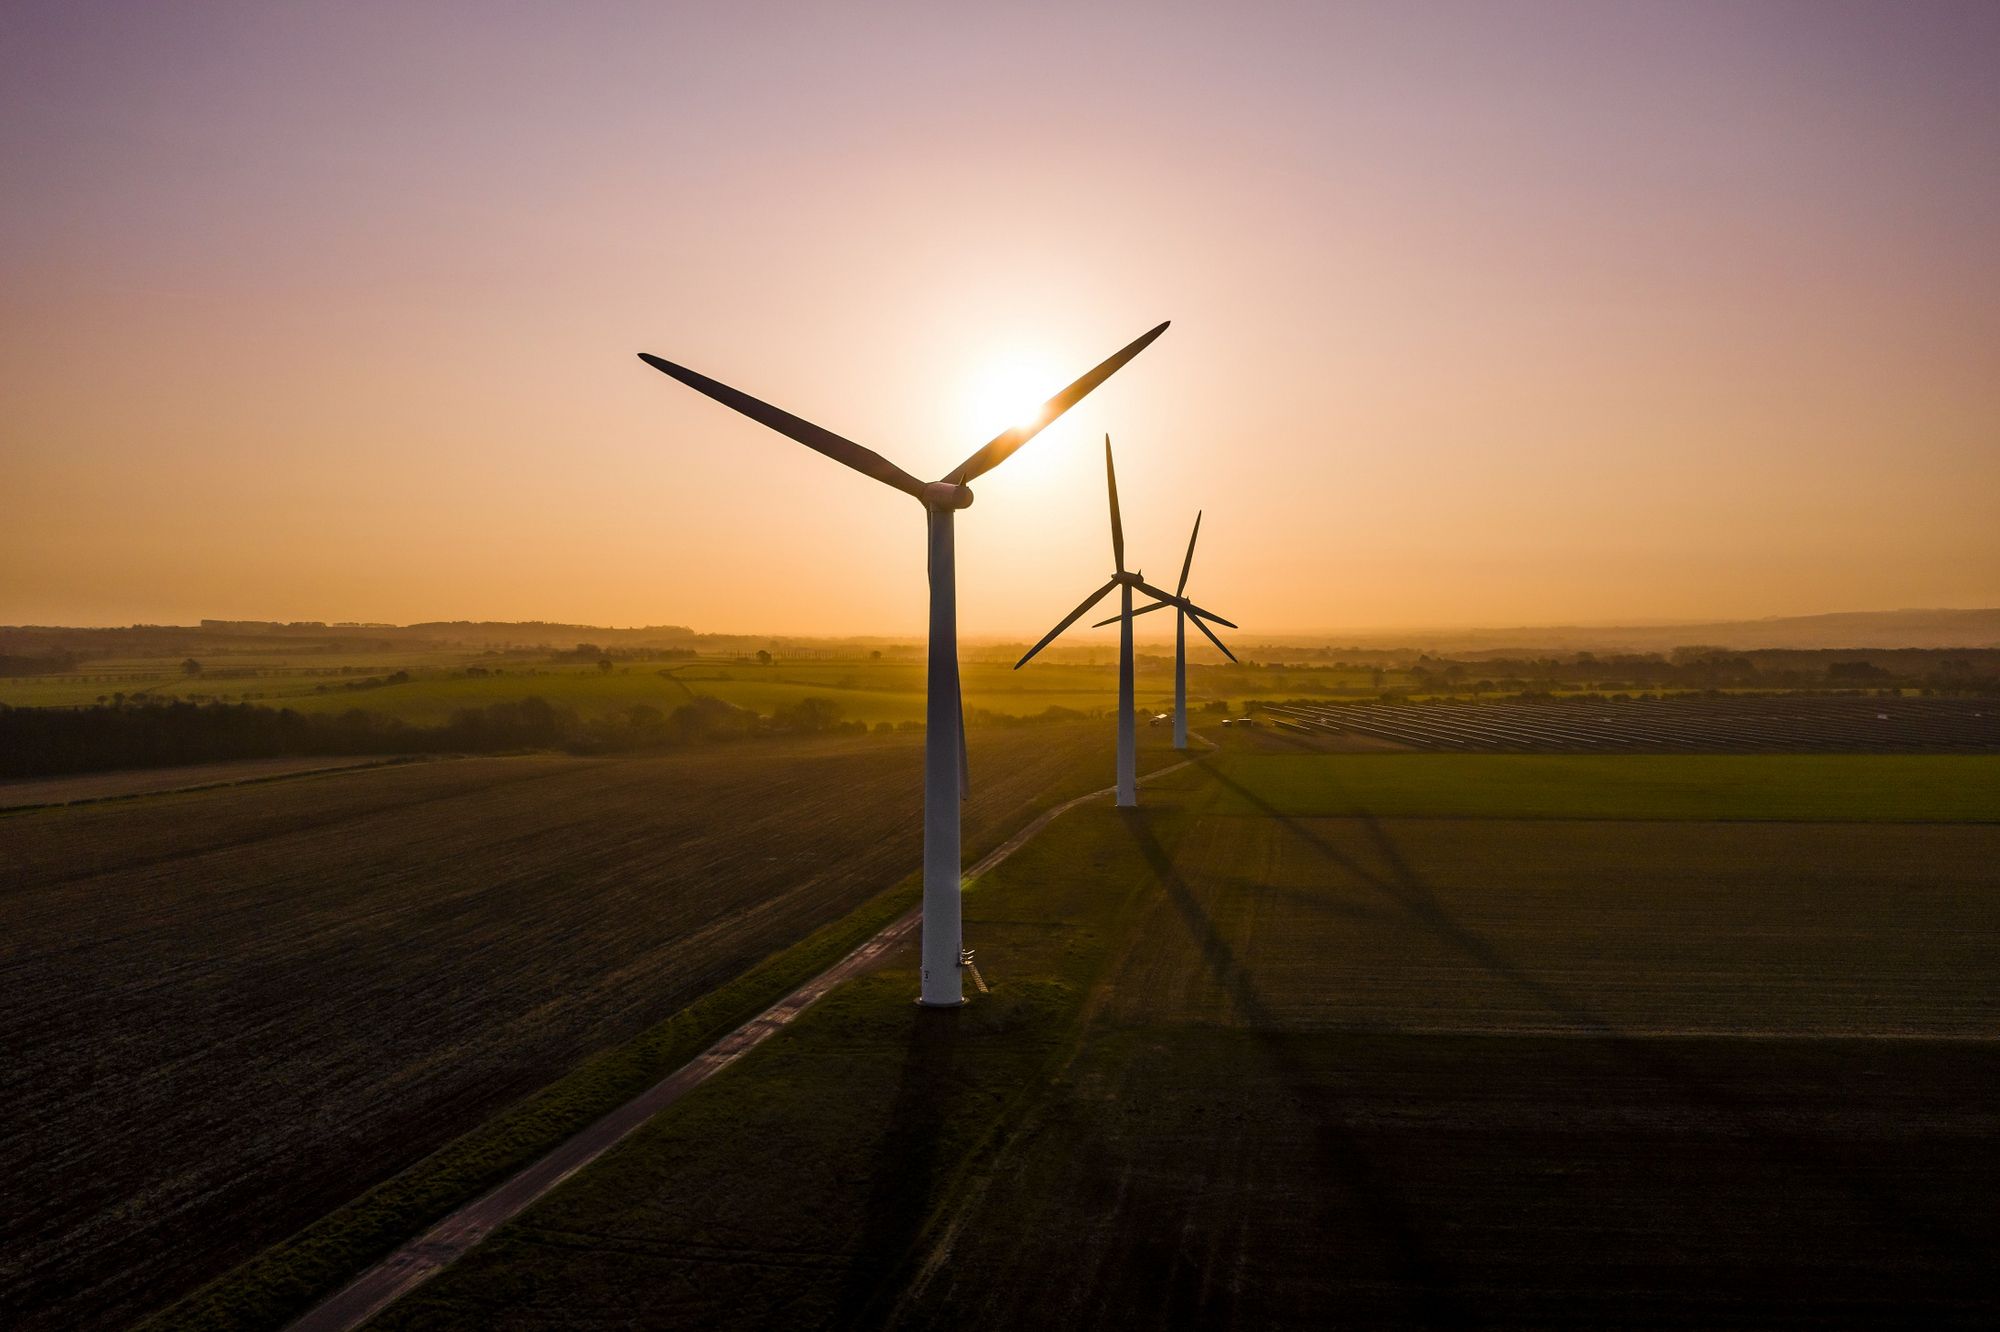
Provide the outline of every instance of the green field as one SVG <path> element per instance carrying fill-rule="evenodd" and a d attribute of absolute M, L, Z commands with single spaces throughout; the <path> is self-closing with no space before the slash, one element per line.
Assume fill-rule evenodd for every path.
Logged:
<path fill-rule="evenodd" d="M 183 657 L 120 657 L 91 659 L 74 671 L 58 675 L 0 678 L 0 704 L 15 706 L 82 706 L 111 696 L 175 698 L 195 693 L 239 702 L 246 694 L 268 694 L 273 700 L 311 693 L 316 684 L 382 677 L 399 670 L 447 672 L 461 670 L 472 660 L 467 654 L 422 650 L 356 652 L 275 650 L 210 655 L 201 676 L 187 676 L 182 669 Z"/>
<path fill-rule="evenodd" d="M 1589 755 L 1317 754 L 1266 752 L 1262 737 L 1229 736 L 1215 770 L 1227 811 L 1292 816 L 1417 816 L 1538 818 L 2000 821 L 2000 755 L 1626 755 L 1612 759 Z"/>
<path fill-rule="evenodd" d="M 455 710 L 538 696 L 591 718 L 642 704 L 669 711 L 699 692 L 764 713 L 808 695 L 834 699 L 844 719 L 871 722 L 922 721 L 925 671 L 918 660 L 789 660 L 762 665 L 749 658 L 703 658 L 690 662 L 616 662 L 608 674 L 591 662 L 485 657 L 461 652 L 374 653 L 260 654 L 210 658 L 200 676 L 183 675 L 178 658 L 92 662 L 74 675 L 0 679 L 0 703 L 12 706 L 81 706 L 116 695 L 160 699 L 200 698 L 315 711 L 366 709 L 422 725 L 447 721 Z M 1090 714 L 1116 706 L 1115 666 L 1039 660 L 1016 672 L 1009 661 L 974 658 L 962 663 L 966 708 L 1011 716 L 1030 716 L 1052 706 Z M 1191 661 L 1189 693 L 1195 707 L 1212 698 L 1240 701 L 1332 692 L 1373 693 L 1366 672 L 1262 670 Z M 1171 706 L 1171 660 L 1141 659 L 1137 682 L 1141 705 L 1155 710 Z M 408 682 L 375 685 L 400 671 Z"/>
<path fill-rule="evenodd" d="M 2000 1305 L 1992 1270 L 2000 1066 L 2000 833 L 1987 802 L 1955 803 L 1961 784 L 1991 791 L 1991 770 L 1915 758 L 1891 780 L 1833 760 L 1726 759 L 1731 766 L 1633 769 L 1631 757 L 1524 766 L 1514 757 L 1284 757 L 1232 739 L 1231 750 L 1164 781 L 1138 813 L 1091 806 L 1066 815 L 967 897 L 967 933 L 995 990 L 956 1014 L 912 1010 L 910 957 L 837 994 L 377 1320 L 388 1329 L 621 1325 L 1009 1328 L 1063 1326 L 1990 1326 Z"/>
<path fill-rule="evenodd" d="M 669 711 L 700 692 L 767 715 L 808 695 L 834 700 L 846 720 L 896 723 L 922 720 L 925 670 L 920 653 L 905 647 L 877 657 L 779 656 L 766 665 L 742 655 L 709 655 L 690 660 L 614 660 L 609 674 L 588 659 L 546 651 L 487 652 L 461 649 L 298 651 L 258 648 L 209 653 L 199 675 L 183 674 L 181 657 L 93 658 L 64 676 L 0 677 L 0 705 L 80 707 L 111 698 L 220 700 L 327 713 L 359 708 L 427 726 L 446 722 L 455 711 L 536 696 L 574 710 L 587 719 L 642 705 Z M 1100 649 L 1059 647 L 1017 672 L 1014 653 L 985 645 L 961 654 L 967 710 L 1020 718 L 1058 707 L 1090 715 L 1115 706 L 1116 672 L 1111 656 Z M 1328 665 L 1229 663 L 1200 642 L 1190 648 L 1189 685 L 1192 706 L 1225 700 L 1237 711 L 1249 700 L 1376 699 L 1389 689 L 1414 699 L 1456 696 L 1452 689 L 1404 670 Z M 1160 711 L 1172 705 L 1171 650 L 1141 648 L 1136 670 L 1140 707 Z M 1545 691 L 1569 697 L 1597 692 L 1596 686 L 1542 682 Z M 408 680 L 385 684 L 400 671 Z"/>

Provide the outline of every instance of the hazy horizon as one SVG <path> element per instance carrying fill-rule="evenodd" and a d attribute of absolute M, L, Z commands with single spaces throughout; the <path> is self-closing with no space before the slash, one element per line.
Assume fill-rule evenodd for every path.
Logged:
<path fill-rule="evenodd" d="M 1288 639 L 1310 642 L 1351 637 L 1358 642 L 1403 635 L 1415 638 L 1550 633 L 1612 633 L 1801 623 L 1821 619 L 1861 620 L 1903 616 L 1988 614 L 2000 618 L 2000 607 L 1908 607 L 1889 610 L 1852 610 L 1805 616 L 1720 617 L 1580 623 L 1502 624 L 1495 623 L 1299 626 L 1224 632 L 1237 644 L 1271 644 Z M 398 621 L 369 618 L 337 620 L 311 616 L 292 618 L 199 616 L 183 622 L 153 619 L 114 624 L 0 624 L 0 629 L 59 629 L 194 628 L 205 622 L 293 625 L 321 624 L 331 628 L 409 628 L 422 625 L 483 624 L 546 625 L 631 634 L 651 629 L 684 628 L 703 636 L 806 641 L 879 641 L 906 645 L 923 643 L 923 634 L 864 629 L 805 631 L 767 625 L 740 629 L 720 629 L 671 617 L 645 623 L 614 624 L 548 615 L 500 619 L 437 615 Z M 1047 625 L 1010 632 L 1005 630 L 961 634 L 961 643 L 968 646 L 1026 642 L 1039 637 Z M 1137 621 L 1136 642 L 1151 648 L 1172 643 L 1171 619 L 1157 614 Z M 1116 644 L 1116 627 L 1091 630 L 1089 617 L 1067 632 L 1064 641 L 1074 646 L 1103 647 Z M 1198 636 L 1190 633 L 1194 645 L 1206 652 Z M 1912 640 L 1908 647 L 1928 646 Z"/>
<path fill-rule="evenodd" d="M 1206 512 L 1190 593 L 1262 639 L 1301 633 L 1691 623 L 1901 607 L 2000 605 L 2000 329 L 2000 7 L 1989 5 L 1386 5 L 960 10 L 918 7 L 524 10 L 450 4 L 293 10 L 218 4 L 10 7 L 0 18 L 5 457 L 0 622 L 43 624 L 451 618 L 690 624 L 711 632 L 918 635 L 924 626 L 923 526 L 917 506 L 647 370 L 633 353 L 666 355 L 850 436 L 923 476 L 939 475 L 1035 401 L 1162 318 L 1174 328 L 1082 405 L 987 478 L 960 524 L 961 625 L 969 638 L 1040 634 L 1109 572 L 1100 435 L 1113 435 L 1133 562 L 1170 582 L 1197 508 Z"/>

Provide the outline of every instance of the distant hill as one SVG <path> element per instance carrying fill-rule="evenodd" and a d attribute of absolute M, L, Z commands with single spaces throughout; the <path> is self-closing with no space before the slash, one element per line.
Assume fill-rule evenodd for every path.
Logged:
<path fill-rule="evenodd" d="M 623 644 L 674 645 L 690 643 L 699 636 L 691 627 L 675 625 L 616 628 L 556 622 L 436 621 L 408 625 L 295 622 L 229 621 L 205 619 L 198 626 L 203 632 L 229 635 L 299 637 L 355 637 L 403 643 L 497 646 L 570 646 L 582 641 Z"/>
<path fill-rule="evenodd" d="M 712 634 L 677 625 L 620 628 L 556 622 L 436 621 L 399 626 L 389 624 L 204 620 L 196 625 L 138 625 L 114 628 L 0 626 L 0 656 L 46 659 L 116 655 L 148 656 L 259 651 L 377 652 L 397 648 L 551 649 L 567 651 L 582 643 L 625 648 L 657 647 L 726 653 L 758 650 L 823 651 L 920 646 L 921 640 L 902 637 Z M 1529 656 L 1577 651 L 1663 653 L 1679 647 L 1706 646 L 1743 651 L 1789 649 L 2000 649 L 2000 609 L 1917 609 L 1690 623 L 1623 626 L 1536 626 L 1258 635 L 1253 625 L 1235 637 L 1238 649 L 1262 649 L 1278 642 L 1314 651 L 1342 647 L 1380 653 L 1417 652 Z M 961 649 L 1016 645 L 1011 637 L 967 636 Z M 1101 643 L 1071 645 L 1093 659 L 1105 650 Z M 40 669 L 67 669 L 50 661 Z"/>
<path fill-rule="evenodd" d="M 257 653 L 377 653 L 396 650 L 569 651 L 584 643 L 609 649 L 687 649 L 715 653 L 747 653 L 766 648 L 778 651 L 862 650 L 907 641 L 864 637 L 815 638 L 781 635 L 711 634 L 677 624 L 621 628 L 557 622 L 437 621 L 405 625 L 303 621 L 289 622 L 205 619 L 194 625 L 136 625 L 117 627 L 0 626 L 0 660 L 22 658 L 37 669 L 13 674 L 70 669 L 75 660 L 109 656 L 210 656 Z"/>
<path fill-rule="evenodd" d="M 622 630 L 541 622 L 437 622 L 406 626 L 378 624 L 204 620 L 196 625 L 140 625 L 100 628 L 45 626 L 0 626 L 0 654 L 44 655 L 64 653 L 142 655 L 276 651 L 376 652 L 389 649 L 545 647 L 567 649 L 586 641 L 605 646 L 693 646 L 699 637 L 686 626 L 662 626 Z"/>

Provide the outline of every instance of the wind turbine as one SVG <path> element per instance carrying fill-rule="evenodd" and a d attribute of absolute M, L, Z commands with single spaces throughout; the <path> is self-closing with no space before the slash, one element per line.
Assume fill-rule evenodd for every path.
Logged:
<path fill-rule="evenodd" d="M 786 436 L 918 500 L 927 513 L 930 587 L 925 762 L 924 842 L 920 1004 L 952 1007 L 964 1003 L 961 980 L 961 874 L 960 803 L 968 783 L 956 643 L 956 611 L 953 515 L 974 501 L 967 483 L 995 467 L 1139 353 L 1169 327 L 1165 321 L 1133 341 L 1046 402 L 1034 418 L 995 437 L 944 478 L 927 485 L 874 451 L 728 386 L 650 354 L 639 353 L 648 365 Z"/>
<path fill-rule="evenodd" d="M 1023 666 L 1116 587 L 1121 591 L 1121 614 L 1101 623 L 1121 622 L 1117 751 L 1116 806 L 1136 806 L 1136 736 L 1134 706 L 1133 590 L 1139 590 L 1159 599 L 1159 605 L 1176 604 L 1180 599 L 1178 594 L 1168 593 L 1144 581 L 1142 572 L 1127 572 L 1124 563 L 1124 542 L 1111 445 L 1107 434 L 1105 448 L 1114 570 L 1110 579 L 1075 608 L 1016 663 L 1015 670 Z M 1201 613 L 1223 625 L 1236 626 L 1209 611 Z"/>
<path fill-rule="evenodd" d="M 1237 660 L 1204 621 L 1204 616 L 1228 627 L 1237 627 L 1230 622 L 1203 610 L 1184 598 L 1202 515 L 1198 512 L 1175 594 L 1171 597 L 1156 592 L 1162 599 L 1134 611 L 1127 604 L 1124 615 L 1099 622 L 1091 627 L 1103 627 L 1122 617 L 1125 621 L 1125 635 L 1130 636 L 1130 617 L 1147 613 L 1171 605 L 1176 609 L 1176 633 L 1174 747 L 1178 750 L 1187 749 L 1186 702 L 1186 623 L 1190 619 L 1232 663 Z"/>

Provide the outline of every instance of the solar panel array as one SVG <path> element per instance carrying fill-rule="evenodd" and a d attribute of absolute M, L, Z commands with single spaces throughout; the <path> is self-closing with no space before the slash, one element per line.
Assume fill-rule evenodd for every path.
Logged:
<path fill-rule="evenodd" d="M 1418 749 L 1470 752 L 2000 752 L 2000 699 L 1793 695 L 1789 696 L 1680 696 L 1646 699 L 1564 699 L 1543 701 L 1266 704 L 1263 711 L 1289 730 L 1322 735 L 1358 735 Z"/>

